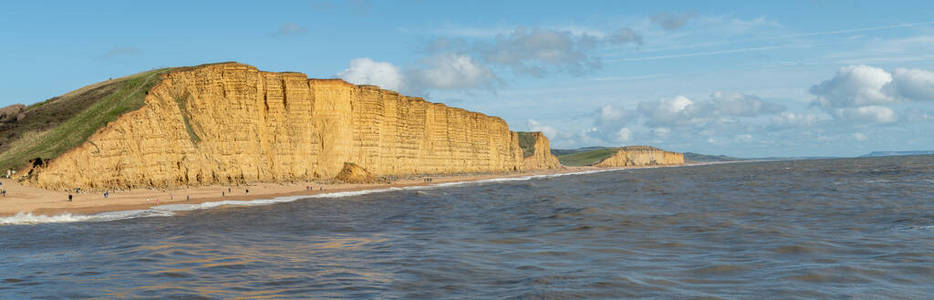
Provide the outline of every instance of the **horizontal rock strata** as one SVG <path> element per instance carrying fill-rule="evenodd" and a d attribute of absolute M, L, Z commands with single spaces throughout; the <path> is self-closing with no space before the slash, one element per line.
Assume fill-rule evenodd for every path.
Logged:
<path fill-rule="evenodd" d="M 524 158 L 516 136 L 502 119 L 430 102 L 372 86 L 356 86 L 340 80 L 307 79 L 305 74 L 262 72 L 251 66 L 235 63 L 225 63 L 177 70 L 164 75 L 162 81 L 150 90 L 141 109 L 124 114 L 95 133 L 83 144 L 50 161 L 27 181 L 44 188 L 61 189 L 80 187 L 90 189 L 195 185 L 306 180 L 334 178 L 348 161 L 377 176 L 509 171 L 557 167 L 557 161 L 549 152 L 547 138 L 540 136 L 534 157 Z"/>
<path fill-rule="evenodd" d="M 628 146 L 619 148 L 615 154 L 594 164 L 594 166 L 601 167 L 614 167 L 637 166 L 668 165 L 678 165 L 684 163 L 684 158 L 682 153 L 666 151 L 656 148 L 648 146 Z"/>

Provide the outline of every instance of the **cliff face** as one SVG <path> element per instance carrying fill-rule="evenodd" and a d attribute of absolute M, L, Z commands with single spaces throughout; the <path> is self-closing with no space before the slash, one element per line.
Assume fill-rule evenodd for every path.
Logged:
<path fill-rule="evenodd" d="M 90 188 L 120 188 L 150 186 L 170 186 L 275 181 L 305 180 L 336 177 L 346 162 L 353 163 L 376 175 L 439 174 L 446 173 L 508 171 L 553 166 L 552 157 L 524 158 L 516 136 L 502 119 L 430 102 L 370 86 L 356 86 L 340 80 L 307 79 L 304 74 L 262 72 L 251 66 L 235 62 L 177 70 L 164 75 L 162 81 L 150 90 L 141 109 L 124 114 L 91 136 L 88 141 L 52 160 L 36 172 L 30 181 L 37 186 L 52 189 L 79 187 Z M 547 138 L 541 137 L 541 153 L 549 153 Z"/>
<path fill-rule="evenodd" d="M 646 166 L 657 165 L 678 165 L 684 163 L 683 153 L 679 153 L 666 151 L 652 147 L 644 146 L 631 146 L 619 148 L 617 152 L 611 156 L 593 165 L 601 168 L 602 167 Z"/>
<path fill-rule="evenodd" d="M 523 169 L 555 169 L 561 166 L 556 156 L 551 153 L 549 140 L 540 132 L 531 132 L 530 134 L 535 140 L 532 155 L 524 158 L 523 163 Z"/>

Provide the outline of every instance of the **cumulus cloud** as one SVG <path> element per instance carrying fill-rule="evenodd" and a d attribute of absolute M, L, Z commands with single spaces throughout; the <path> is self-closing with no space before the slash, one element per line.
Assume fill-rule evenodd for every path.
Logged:
<path fill-rule="evenodd" d="M 687 21 L 695 16 L 695 13 L 690 12 L 678 13 L 674 13 L 664 12 L 653 16 L 650 18 L 651 22 L 660 27 L 666 30 L 676 30 L 681 28 L 685 25 Z"/>
<path fill-rule="evenodd" d="M 892 81 L 889 85 L 889 92 L 895 94 L 901 98 L 911 100 L 934 100 L 934 72 L 920 69 L 916 69 L 896 68 L 892 73 Z"/>
<path fill-rule="evenodd" d="M 550 139 L 554 139 L 557 135 L 558 131 L 553 127 L 545 125 L 533 119 L 528 119 L 527 124 L 529 130 L 534 131 L 539 131 L 543 133 L 547 137 Z"/>
<path fill-rule="evenodd" d="M 359 84 L 379 85 L 382 89 L 399 90 L 404 86 L 404 74 L 394 65 L 387 62 L 381 62 L 375 61 L 369 58 L 358 58 L 350 61 L 349 67 L 337 75 L 350 83 Z"/>
<path fill-rule="evenodd" d="M 474 88 L 484 86 L 489 86 L 496 78 L 492 70 L 487 66 L 479 63 L 469 56 L 453 54 L 442 54 L 430 57 L 423 60 L 424 68 L 411 70 L 419 89 L 435 88 L 436 89 L 461 89 Z"/>
<path fill-rule="evenodd" d="M 901 102 L 922 101 L 934 99 L 934 72 L 920 69 L 898 68 L 891 72 L 881 68 L 863 65 L 843 66 L 832 78 L 810 88 L 810 93 L 816 96 L 814 103 L 839 119 L 847 120 L 886 123 L 894 122 L 898 119 L 896 113 L 890 106 Z"/>
<path fill-rule="evenodd" d="M 617 131 L 616 138 L 617 141 L 623 143 L 627 143 L 631 141 L 633 135 L 632 131 L 628 128 L 624 127 L 625 128 L 621 128 Z"/>
<path fill-rule="evenodd" d="M 623 109 L 610 105 L 605 105 L 598 110 L 599 117 L 598 120 L 598 124 L 612 124 L 621 121 L 625 116 L 625 112 Z"/>
<path fill-rule="evenodd" d="M 864 65 L 842 67 L 833 78 L 811 87 L 810 92 L 817 97 L 816 101 L 820 106 L 834 108 L 893 103 L 895 99 L 887 92 L 887 86 L 893 79 L 891 74 L 883 69 Z"/>
<path fill-rule="evenodd" d="M 696 111 L 694 101 L 684 96 L 677 96 L 673 98 L 667 98 L 654 101 L 644 101 L 639 103 L 638 109 L 647 120 L 647 124 L 651 126 L 682 124 L 690 122 L 694 117 Z"/>

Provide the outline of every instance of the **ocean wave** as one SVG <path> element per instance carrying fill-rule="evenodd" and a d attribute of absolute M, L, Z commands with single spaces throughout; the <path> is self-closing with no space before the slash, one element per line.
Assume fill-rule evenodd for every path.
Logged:
<path fill-rule="evenodd" d="M 21 212 L 13 216 L 0 217 L 0 225 L 24 225 L 54 223 L 91 222 L 103 222 L 146 217 L 173 216 L 176 212 L 200 210 L 226 206 L 260 206 L 291 202 L 303 199 L 330 198 L 337 198 L 357 196 L 369 194 L 395 191 L 420 190 L 469 185 L 479 185 L 486 184 L 568 176 L 651 168 L 691 166 L 692 165 L 683 165 L 679 166 L 660 166 L 633 168 L 623 168 L 590 170 L 575 172 L 495 178 L 478 180 L 450 182 L 427 185 L 373 189 L 354 191 L 347 191 L 309 195 L 286 196 L 267 199 L 243 200 L 228 200 L 190 204 L 171 204 L 155 206 L 144 210 L 138 210 L 116 211 L 85 215 L 68 213 L 50 216 Z"/>

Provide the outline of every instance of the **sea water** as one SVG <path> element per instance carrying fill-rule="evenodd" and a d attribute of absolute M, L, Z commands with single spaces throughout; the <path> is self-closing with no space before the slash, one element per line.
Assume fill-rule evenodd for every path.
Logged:
<path fill-rule="evenodd" d="M 35 216 L 27 214 L 0 219 L 0 298 L 320 298 L 617 298 L 640 297 L 673 298 L 928 298 L 934 295 L 934 156 L 757 162 L 597 172 L 559 176 L 536 176 L 469 183 L 258 200 L 160 206 L 154 209 L 90 215 Z"/>

